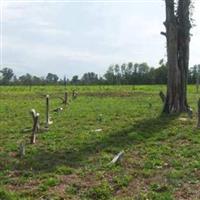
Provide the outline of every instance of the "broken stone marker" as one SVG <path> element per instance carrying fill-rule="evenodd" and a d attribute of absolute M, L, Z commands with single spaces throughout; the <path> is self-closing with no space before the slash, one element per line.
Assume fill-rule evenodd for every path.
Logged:
<path fill-rule="evenodd" d="M 78 91 L 77 93 L 74 89 L 72 92 L 72 98 L 74 101 L 77 97 L 78 95 Z"/>
<path fill-rule="evenodd" d="M 39 128 L 39 115 L 41 114 L 37 113 L 36 112 L 33 108 L 31 111 L 31 113 L 33 117 L 33 126 L 31 138 L 30 142 L 31 144 L 35 144 L 36 140 L 36 133 L 38 132 Z"/>
<path fill-rule="evenodd" d="M 25 155 L 25 146 L 22 142 L 19 147 L 19 154 L 20 158 L 23 158 Z"/>
<path fill-rule="evenodd" d="M 189 118 L 192 119 L 193 117 L 193 112 L 192 108 L 188 108 L 188 109 L 187 113 Z"/>
<path fill-rule="evenodd" d="M 120 162 L 124 154 L 124 151 L 122 151 L 116 155 L 111 162 L 111 164 L 114 164 Z"/>

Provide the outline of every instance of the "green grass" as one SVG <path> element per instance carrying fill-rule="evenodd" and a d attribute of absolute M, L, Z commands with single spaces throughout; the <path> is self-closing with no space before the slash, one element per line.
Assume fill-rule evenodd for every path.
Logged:
<path fill-rule="evenodd" d="M 50 105 L 51 109 L 61 106 L 61 100 L 57 97 L 63 97 L 65 89 L 61 86 L 33 86 L 30 92 L 29 87 L 14 86 L 10 87 L 0 87 L 0 200 L 15 199 L 104 199 L 161 199 L 165 200 L 178 199 L 200 199 L 200 131 L 196 127 L 196 114 L 193 119 L 188 119 L 186 113 L 179 116 L 169 116 L 161 115 L 162 104 L 158 94 L 160 90 L 165 91 L 165 86 L 159 85 L 149 86 L 143 85 L 141 86 L 71 86 L 67 88 L 70 96 L 73 89 L 77 90 L 79 94 L 77 100 L 71 100 L 71 95 L 69 105 L 60 113 L 51 113 L 53 122 L 48 132 L 38 132 L 35 145 L 30 144 L 30 132 L 24 133 L 23 129 L 31 127 L 32 121 L 29 111 L 33 108 L 40 113 L 40 122 L 45 123 L 45 95 L 50 94 Z M 195 86 L 188 86 L 188 100 L 195 113 L 197 109 L 197 100 L 200 94 L 196 94 Z M 122 150 L 125 152 L 121 162 L 115 165 L 110 164 L 112 158 Z M 18 157 L 20 143 L 25 144 L 27 154 L 22 158 Z M 150 101 L 153 108 L 148 107 Z M 186 122 L 179 118 L 187 118 Z"/>

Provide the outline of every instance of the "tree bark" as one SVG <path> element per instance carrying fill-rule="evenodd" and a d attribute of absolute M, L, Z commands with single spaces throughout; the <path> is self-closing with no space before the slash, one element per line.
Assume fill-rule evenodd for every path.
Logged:
<path fill-rule="evenodd" d="M 187 103 L 187 79 L 189 60 L 189 54 L 190 32 L 190 27 L 191 29 L 189 14 L 190 0 L 179 0 L 178 2 L 177 11 L 175 8 L 174 0 L 165 0 L 166 6 L 166 20 L 164 24 L 166 28 L 167 48 L 167 53 L 168 63 L 167 61 L 168 69 L 168 76 L 167 91 L 166 100 L 164 106 L 163 112 L 168 113 L 175 113 L 186 112 L 189 107 Z"/>

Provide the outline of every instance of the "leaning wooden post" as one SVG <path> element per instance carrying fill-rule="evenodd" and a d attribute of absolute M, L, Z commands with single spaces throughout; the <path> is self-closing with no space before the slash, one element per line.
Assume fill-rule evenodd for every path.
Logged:
<path fill-rule="evenodd" d="M 46 95 L 46 122 L 45 127 L 48 128 L 49 126 L 49 95 Z"/>
<path fill-rule="evenodd" d="M 200 128 L 200 99 L 199 97 L 198 104 L 198 114 L 197 112 L 198 119 L 197 128 Z"/>
<path fill-rule="evenodd" d="M 32 132 L 31 139 L 30 143 L 33 144 L 35 144 L 36 136 L 36 134 L 38 130 L 39 125 L 38 127 L 39 121 L 39 113 L 36 113 L 34 109 L 32 109 L 31 112 L 33 119 L 33 127 Z"/>

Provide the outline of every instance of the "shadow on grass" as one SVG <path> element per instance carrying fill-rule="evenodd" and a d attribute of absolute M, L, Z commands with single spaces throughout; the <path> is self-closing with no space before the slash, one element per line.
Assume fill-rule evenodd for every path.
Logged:
<path fill-rule="evenodd" d="M 89 164 L 89 158 L 103 151 L 113 152 L 116 151 L 115 153 L 130 146 L 134 144 L 139 144 L 144 142 L 148 139 L 156 136 L 160 136 L 160 131 L 167 129 L 171 121 L 172 121 L 178 116 L 176 115 L 172 116 L 162 115 L 155 118 L 148 119 L 144 119 L 136 122 L 136 123 L 129 127 L 109 134 L 100 139 L 99 138 L 87 141 L 87 142 L 77 147 L 76 146 L 76 150 L 66 150 L 54 152 L 39 150 L 32 156 L 23 160 L 18 167 L 21 170 L 27 170 L 31 168 L 36 172 L 50 172 L 55 170 L 58 166 L 62 165 L 66 165 L 73 168 L 78 168 L 85 165 Z"/>

